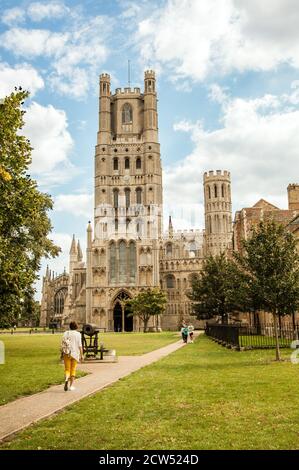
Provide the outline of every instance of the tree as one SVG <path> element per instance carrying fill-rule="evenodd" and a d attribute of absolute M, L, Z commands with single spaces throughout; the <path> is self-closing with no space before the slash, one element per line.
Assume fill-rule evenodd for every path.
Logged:
<path fill-rule="evenodd" d="M 288 314 L 292 315 L 299 309 L 299 255 L 296 248 L 296 241 L 293 235 L 285 230 L 283 226 L 271 221 L 269 222 L 261 222 L 258 226 L 253 228 L 251 236 L 249 240 L 243 240 L 242 244 L 244 249 L 244 254 L 235 254 L 234 256 L 238 264 L 243 271 L 246 278 L 246 283 L 247 299 L 251 299 L 250 302 L 260 309 L 267 311 L 273 315 L 274 327 L 276 343 L 276 361 L 281 359 L 279 346 L 278 329 L 278 323 L 279 317 Z"/>
<path fill-rule="evenodd" d="M 16 323 L 22 308 L 20 300 L 32 298 L 34 293 L 32 286 L 37 277 L 37 272 L 40 267 L 41 257 L 57 256 L 60 250 L 48 237 L 52 227 L 47 212 L 51 209 L 53 204 L 50 195 L 39 192 L 36 182 L 27 174 L 31 159 L 31 149 L 30 142 L 20 132 L 24 124 L 23 116 L 25 112 L 22 108 L 25 99 L 30 95 L 25 91 L 20 88 L 0 102 L 0 306 L 0 327 L 8 327 Z"/>
<path fill-rule="evenodd" d="M 243 274 L 232 260 L 227 258 L 223 253 L 214 257 L 210 256 L 204 261 L 202 271 L 198 274 L 193 275 L 191 284 L 191 288 L 187 295 L 193 302 L 193 310 L 198 319 L 210 319 L 217 316 L 221 318 L 222 323 L 227 323 L 229 314 L 236 310 L 241 310 L 244 304 L 244 297 L 246 292 L 244 289 L 244 278 Z"/>
<path fill-rule="evenodd" d="M 152 288 L 141 292 L 136 296 L 132 299 L 128 299 L 127 303 L 130 312 L 129 315 L 139 317 L 143 321 L 144 329 L 143 331 L 146 332 L 148 323 L 151 317 L 160 315 L 164 312 L 167 301 L 167 297 L 165 293 L 158 288 Z"/>

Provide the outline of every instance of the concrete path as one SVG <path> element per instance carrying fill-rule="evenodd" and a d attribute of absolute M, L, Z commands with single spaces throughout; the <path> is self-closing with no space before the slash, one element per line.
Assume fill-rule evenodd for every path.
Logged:
<path fill-rule="evenodd" d="M 44 391 L 27 397 L 21 398 L 0 407 L 0 441 L 30 425 L 55 413 L 61 410 L 67 406 L 95 393 L 137 370 L 155 362 L 186 345 L 181 340 L 164 347 L 145 354 L 141 356 L 120 356 L 118 363 L 97 363 L 81 364 L 77 367 L 91 374 L 76 380 L 76 390 L 65 392 L 62 385 L 55 385 Z"/>

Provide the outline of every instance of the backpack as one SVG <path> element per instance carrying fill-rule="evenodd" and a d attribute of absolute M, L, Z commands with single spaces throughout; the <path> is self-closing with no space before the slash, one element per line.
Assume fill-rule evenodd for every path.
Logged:
<path fill-rule="evenodd" d="M 69 332 L 68 331 L 68 335 L 65 335 L 62 340 L 61 347 L 62 353 L 66 355 L 70 355 L 71 351 L 71 340 Z"/>

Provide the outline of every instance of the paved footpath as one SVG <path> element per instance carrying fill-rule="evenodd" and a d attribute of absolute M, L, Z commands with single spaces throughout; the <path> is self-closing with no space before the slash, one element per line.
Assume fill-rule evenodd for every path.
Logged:
<path fill-rule="evenodd" d="M 80 369 L 90 373 L 76 381 L 76 390 L 65 392 L 62 385 L 55 385 L 44 391 L 27 397 L 21 398 L 0 407 L 0 441 L 30 425 L 55 413 L 60 411 L 67 406 L 95 393 L 137 370 L 155 362 L 186 345 L 181 340 L 171 344 L 140 356 L 120 356 L 118 362 L 114 363 L 84 363 L 79 365 Z"/>

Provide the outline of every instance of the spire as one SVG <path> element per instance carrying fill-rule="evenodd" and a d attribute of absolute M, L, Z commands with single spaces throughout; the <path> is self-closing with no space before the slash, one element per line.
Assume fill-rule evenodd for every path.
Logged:
<path fill-rule="evenodd" d="M 78 261 L 81 262 L 83 258 L 83 255 L 80 244 L 80 242 L 78 239 L 77 247 L 78 257 Z"/>
<path fill-rule="evenodd" d="M 73 237 L 70 250 L 70 255 L 77 255 L 77 247 L 74 233 L 73 236 Z"/>
<path fill-rule="evenodd" d="M 169 220 L 168 231 L 169 237 L 173 237 L 173 228 L 171 215 L 169 216 Z"/>
<path fill-rule="evenodd" d="M 47 265 L 45 277 L 48 279 L 49 277 L 49 266 Z"/>

